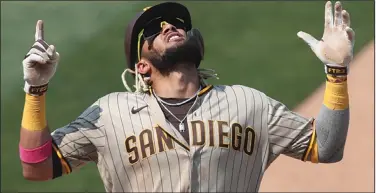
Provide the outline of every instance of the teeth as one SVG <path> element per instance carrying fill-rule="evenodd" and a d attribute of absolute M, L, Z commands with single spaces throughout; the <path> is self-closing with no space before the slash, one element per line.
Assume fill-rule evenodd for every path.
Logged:
<path fill-rule="evenodd" d="M 175 35 L 171 37 L 170 36 L 169 41 L 172 41 L 179 38 L 179 36 Z"/>

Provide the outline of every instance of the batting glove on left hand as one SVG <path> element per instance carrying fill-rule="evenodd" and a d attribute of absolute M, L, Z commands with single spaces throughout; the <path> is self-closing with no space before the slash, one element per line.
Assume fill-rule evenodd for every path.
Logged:
<path fill-rule="evenodd" d="M 327 74 L 340 75 L 347 75 L 348 71 L 348 67 L 353 58 L 353 50 L 355 39 L 355 32 L 350 27 L 350 18 L 349 14 L 346 10 L 342 10 L 342 5 L 338 0 L 335 4 L 334 17 L 334 21 L 333 18 L 332 4 L 329 0 L 325 6 L 325 18 L 324 33 L 322 39 L 319 41 L 310 35 L 304 32 L 300 31 L 297 35 L 307 43 L 315 54 L 325 65 L 325 71 Z"/>
<path fill-rule="evenodd" d="M 43 30 L 43 21 L 39 20 L 36 25 L 35 42 L 27 54 L 22 62 L 24 75 L 25 84 L 24 88 L 25 92 L 30 94 L 37 95 L 43 94 L 47 89 L 49 81 L 55 73 L 58 63 L 60 57 L 58 53 L 53 45 L 49 45 L 44 41 Z"/>

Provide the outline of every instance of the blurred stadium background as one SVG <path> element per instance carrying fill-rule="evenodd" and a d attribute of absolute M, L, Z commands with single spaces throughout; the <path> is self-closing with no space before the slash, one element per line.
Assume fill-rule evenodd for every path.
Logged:
<path fill-rule="evenodd" d="M 1 192 L 103 192 L 103 187 L 94 164 L 90 164 L 79 171 L 53 181 L 38 183 L 23 180 L 18 154 L 19 129 L 24 99 L 21 61 L 33 42 L 36 20 L 41 19 L 45 21 L 45 37 L 47 42 L 56 46 L 61 58 L 56 75 L 51 81 L 47 98 L 47 111 L 50 128 L 54 129 L 64 125 L 80 114 L 84 109 L 98 98 L 108 93 L 125 90 L 120 79 L 120 75 L 126 66 L 123 48 L 123 39 L 125 26 L 135 13 L 157 2 L 139 2 L 135 1 L 123 2 L 65 2 L 61 1 L 17 2 L 1 2 Z M 300 30 L 310 33 L 317 38 L 321 38 L 324 21 L 324 1 L 289 2 L 255 1 L 228 2 L 224 1 L 183 2 L 191 11 L 194 26 L 200 29 L 204 36 L 206 47 L 205 61 L 201 65 L 206 67 L 216 69 L 221 79 L 210 82 L 217 84 L 243 84 L 260 90 L 293 108 L 303 100 L 324 81 L 323 66 L 305 43 L 295 35 Z M 374 1 L 344 1 L 344 6 L 350 13 L 353 27 L 356 33 L 355 54 L 374 37 Z"/>

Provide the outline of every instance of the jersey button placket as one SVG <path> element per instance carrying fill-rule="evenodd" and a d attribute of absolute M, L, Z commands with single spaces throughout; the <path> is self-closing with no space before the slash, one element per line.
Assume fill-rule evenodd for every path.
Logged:
<path fill-rule="evenodd" d="M 192 148 L 191 146 L 191 155 L 192 160 L 191 161 L 191 192 L 199 192 L 200 190 L 200 172 L 201 172 L 199 168 L 200 168 L 200 159 L 199 150 L 196 149 L 198 148 Z"/>

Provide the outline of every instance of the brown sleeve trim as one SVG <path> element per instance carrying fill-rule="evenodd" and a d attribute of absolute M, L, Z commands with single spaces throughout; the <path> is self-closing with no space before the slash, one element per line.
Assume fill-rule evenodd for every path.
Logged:
<path fill-rule="evenodd" d="M 62 164 L 60 158 L 58 156 L 56 151 L 52 148 L 52 159 L 53 175 L 53 179 L 57 178 L 61 176 L 62 176 L 63 171 L 62 166 Z"/>
<path fill-rule="evenodd" d="M 314 142 L 315 144 L 316 138 L 315 126 L 314 121 L 316 120 L 313 120 L 312 123 L 313 131 L 311 137 L 309 141 L 309 145 L 306 149 L 301 159 L 303 161 L 307 161 L 308 156 L 310 153 L 312 149 Z"/>
<path fill-rule="evenodd" d="M 53 144 L 52 142 L 52 146 L 60 160 L 62 165 L 65 170 L 63 170 L 64 172 L 64 174 L 68 174 L 72 172 L 71 166 L 70 165 L 63 156 L 61 152 L 54 141 L 52 139 Z"/>

